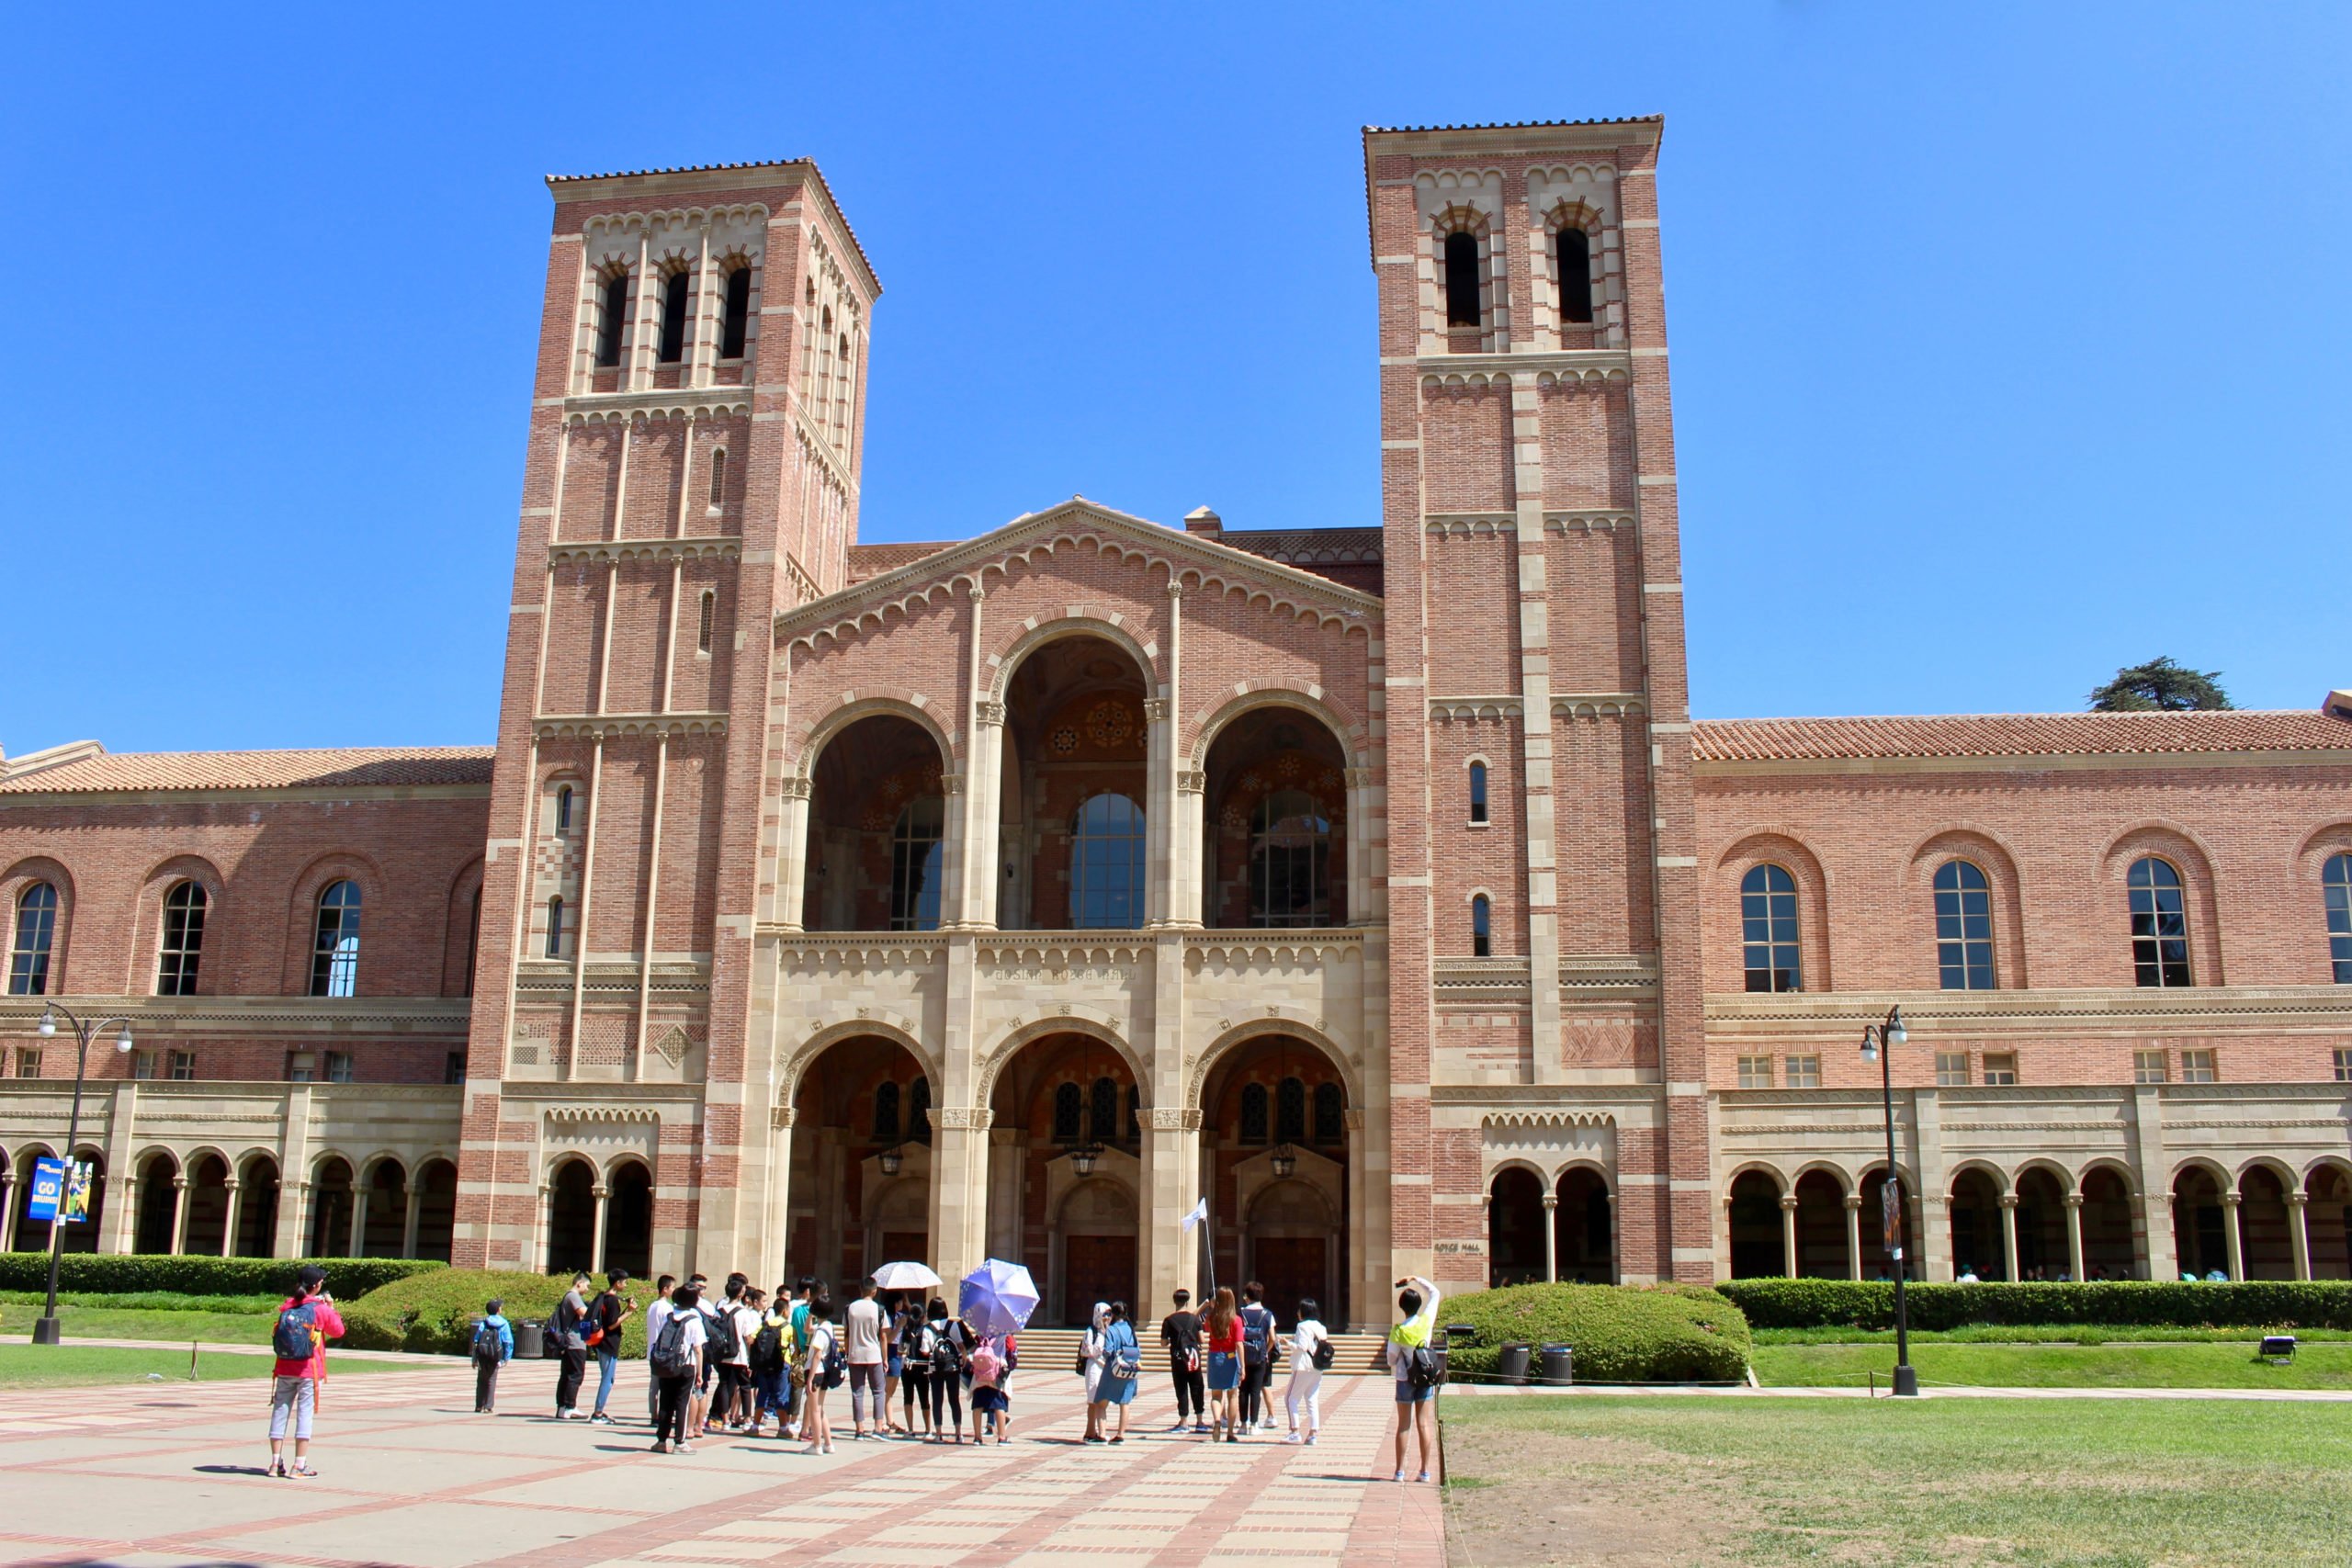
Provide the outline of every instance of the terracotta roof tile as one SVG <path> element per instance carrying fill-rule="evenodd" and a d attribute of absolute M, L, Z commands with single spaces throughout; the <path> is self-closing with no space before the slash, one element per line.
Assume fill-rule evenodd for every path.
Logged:
<path fill-rule="evenodd" d="M 1456 124 L 1402 126 L 1364 125 L 1365 134 L 1408 133 L 1441 131 L 1537 129 L 1623 124 L 1647 124 L 1663 122 L 1663 114 L 1505 122 L 1466 122 Z"/>
<path fill-rule="evenodd" d="M 2233 710 L 2177 713 L 2084 713 L 1703 720 L 1694 724 L 1694 755 L 1701 761 L 2050 755 L 2080 755 L 2316 750 L 2352 750 L 2352 722 L 2313 710 Z"/>
<path fill-rule="evenodd" d="M 182 790 L 241 790 L 308 788 L 487 785 L 491 778 L 492 749 L 469 748 L 367 748 L 243 751 L 96 754 L 0 779 L 0 795 Z"/>

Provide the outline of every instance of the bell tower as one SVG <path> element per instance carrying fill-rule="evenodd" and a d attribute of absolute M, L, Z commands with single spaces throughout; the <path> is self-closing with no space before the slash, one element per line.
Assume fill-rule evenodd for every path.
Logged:
<path fill-rule="evenodd" d="M 1430 802 L 1430 812 L 1393 811 L 1389 831 L 1396 1262 L 1459 1288 L 1486 1284 L 1478 1116 L 1451 1123 L 1434 1112 L 1428 1086 L 1505 1081 L 1606 1119 L 1616 1137 L 1623 1276 L 1710 1278 L 1713 1248 L 1698 976 L 1689 716 L 1655 174 L 1661 119 L 1365 130 L 1364 149 L 1378 308 L 1385 567 L 1389 799 Z M 1508 962 L 1527 968 L 1524 1011 L 1443 1018 L 1438 972 Z"/>
<path fill-rule="evenodd" d="M 775 616 L 842 585 L 856 531 L 868 342 L 878 283 L 816 166 L 801 161 L 550 178 L 555 207 L 526 460 L 476 963 L 456 1254 L 462 1262 L 547 1267 L 542 1148 L 585 1135 L 564 1121 L 592 1114 L 596 1085 L 639 1085 L 589 1140 L 650 1172 L 655 1250 L 691 1260 L 693 1235 L 730 1229 L 741 1122 Z"/>

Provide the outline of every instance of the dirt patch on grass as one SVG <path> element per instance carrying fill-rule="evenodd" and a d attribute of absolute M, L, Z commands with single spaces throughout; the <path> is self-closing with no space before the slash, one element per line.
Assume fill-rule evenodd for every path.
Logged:
<path fill-rule="evenodd" d="M 1626 1568 L 1717 1568 L 1735 1561 L 1731 1546 L 1757 1522 L 1713 1465 L 1635 1442 L 1517 1427 L 1452 1424 L 1445 1429 L 1448 1568 L 1516 1568 L 1553 1564 Z"/>

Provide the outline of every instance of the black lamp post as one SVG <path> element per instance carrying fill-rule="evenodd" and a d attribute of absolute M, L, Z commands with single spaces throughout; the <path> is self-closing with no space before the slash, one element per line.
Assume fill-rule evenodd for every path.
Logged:
<path fill-rule="evenodd" d="M 62 1340 L 57 1302 L 65 1200 L 69 1193 L 89 1047 L 94 1034 L 109 1024 L 121 1025 L 115 1043 L 119 1053 L 127 1054 L 134 1048 L 130 1021 L 120 1016 L 85 1022 L 69 1010 L 52 1003 L 46 1007 L 36 1030 L 43 1039 L 56 1035 L 58 1013 L 63 1013 L 78 1039 L 77 1071 L 63 1157 L 67 1179 L 61 1186 L 58 1207 L 51 1221 L 46 1305 L 32 1327 L 31 1343 L 56 1345 Z"/>
<path fill-rule="evenodd" d="M 1905 1253 L 1901 1191 L 1896 1156 L 1891 1081 L 1891 1051 L 1907 1042 L 1907 1032 L 1898 1006 L 1891 1009 L 1883 1024 L 1866 1025 L 1861 1048 L 1862 1061 L 1881 1065 L 1887 1154 L 1887 1179 L 1882 1190 L 1883 1231 L 1893 1260 L 1897 1355 L 1891 1393 L 1898 1396 L 1917 1396 L 1918 1390 L 1916 1371 L 1908 1362 Z"/>

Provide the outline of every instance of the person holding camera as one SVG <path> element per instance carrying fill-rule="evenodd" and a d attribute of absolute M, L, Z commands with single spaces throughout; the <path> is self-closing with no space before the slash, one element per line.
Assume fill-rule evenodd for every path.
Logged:
<path fill-rule="evenodd" d="M 622 1325 L 637 1310 L 633 1295 L 622 1295 L 622 1289 L 632 1278 L 626 1269 L 615 1268 L 608 1271 L 608 1288 L 599 1295 L 590 1308 L 588 1336 L 597 1362 L 599 1383 L 591 1423 L 612 1425 L 605 1407 L 615 1387 L 622 1337 Z"/>
<path fill-rule="evenodd" d="M 326 1288 L 324 1270 L 315 1265 L 305 1265 L 298 1271 L 295 1288 L 279 1311 L 272 1337 L 276 1359 L 270 1404 L 271 1477 L 314 1478 L 317 1473 L 307 1459 L 319 1389 L 324 1379 L 324 1342 L 344 1336 L 345 1325 Z M 295 1448 L 291 1468 L 284 1462 L 283 1446 L 290 1425 Z"/>

